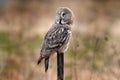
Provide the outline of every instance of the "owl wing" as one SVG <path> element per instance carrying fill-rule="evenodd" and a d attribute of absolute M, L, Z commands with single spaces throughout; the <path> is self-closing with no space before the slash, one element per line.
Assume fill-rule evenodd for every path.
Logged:
<path fill-rule="evenodd" d="M 59 26 L 55 25 L 57 26 L 51 28 L 48 32 L 45 37 L 45 44 L 47 49 L 57 49 L 61 47 L 63 44 L 64 46 L 64 44 L 69 37 L 70 33 L 70 28 L 66 27 Z"/>

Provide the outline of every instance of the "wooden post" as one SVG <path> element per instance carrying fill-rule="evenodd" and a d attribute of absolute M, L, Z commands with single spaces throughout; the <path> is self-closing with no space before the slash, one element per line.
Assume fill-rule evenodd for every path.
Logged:
<path fill-rule="evenodd" d="M 57 80 L 64 80 L 64 53 L 61 53 L 57 52 Z"/>

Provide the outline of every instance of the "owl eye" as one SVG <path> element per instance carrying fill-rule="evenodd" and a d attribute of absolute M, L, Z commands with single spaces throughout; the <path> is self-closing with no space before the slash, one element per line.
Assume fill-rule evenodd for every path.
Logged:
<path fill-rule="evenodd" d="M 65 16 L 65 13 L 61 14 L 64 16 Z"/>
<path fill-rule="evenodd" d="M 65 14 L 66 13 L 62 12 L 61 17 L 64 18 Z"/>

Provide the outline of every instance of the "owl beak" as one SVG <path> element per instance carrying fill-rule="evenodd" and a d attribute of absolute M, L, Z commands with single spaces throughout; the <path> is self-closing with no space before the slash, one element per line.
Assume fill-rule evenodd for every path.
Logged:
<path fill-rule="evenodd" d="M 73 23 L 73 20 L 66 20 L 68 21 L 61 20 L 61 23 L 64 24 L 68 24 L 69 25 Z"/>
<path fill-rule="evenodd" d="M 61 24 L 65 24 L 68 23 L 63 20 L 61 20 Z"/>

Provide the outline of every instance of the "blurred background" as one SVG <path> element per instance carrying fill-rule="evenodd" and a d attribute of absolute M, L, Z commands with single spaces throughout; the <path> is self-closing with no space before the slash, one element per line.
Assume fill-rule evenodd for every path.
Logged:
<path fill-rule="evenodd" d="M 120 0 L 0 0 L 0 80 L 56 80 L 57 73 L 56 62 L 56 54 L 51 57 L 50 62 L 50 67 L 47 73 L 44 72 L 44 67 L 43 62 L 39 65 L 37 65 L 37 61 L 39 57 L 40 50 L 43 37 L 48 30 L 50 28 L 54 21 L 56 10 L 57 8 L 62 6 L 67 7 L 68 7 L 73 10 L 74 16 L 74 22 L 72 26 L 72 32 L 73 32 L 70 45 L 68 50 L 65 54 L 65 74 L 64 79 L 67 80 L 120 80 Z"/>

